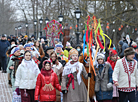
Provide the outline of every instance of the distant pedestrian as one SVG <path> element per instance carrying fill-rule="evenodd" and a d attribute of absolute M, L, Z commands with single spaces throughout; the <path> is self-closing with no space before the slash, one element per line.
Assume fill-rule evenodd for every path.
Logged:
<path fill-rule="evenodd" d="M 2 34 L 2 36 L 0 42 L 0 60 L 1 66 L 3 71 L 1 72 L 6 73 L 7 63 L 7 58 L 6 53 L 8 49 L 8 48 L 10 45 L 9 41 L 6 40 L 6 36 L 8 36 L 6 34 Z"/>

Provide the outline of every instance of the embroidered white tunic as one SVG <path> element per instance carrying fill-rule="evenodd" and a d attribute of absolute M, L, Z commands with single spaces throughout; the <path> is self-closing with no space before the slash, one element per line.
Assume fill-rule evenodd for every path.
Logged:
<path fill-rule="evenodd" d="M 134 60 L 131 68 L 128 68 L 129 66 L 128 62 L 126 61 L 125 57 L 117 61 L 114 69 L 113 75 L 112 75 L 114 83 L 117 82 L 119 83 L 118 90 L 126 92 L 130 92 L 135 90 L 136 88 L 137 85 L 138 87 L 138 77 L 137 62 L 138 61 Z"/>

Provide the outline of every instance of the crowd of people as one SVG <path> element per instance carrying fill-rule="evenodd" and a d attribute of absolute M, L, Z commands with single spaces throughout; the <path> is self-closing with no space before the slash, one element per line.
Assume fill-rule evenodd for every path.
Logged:
<path fill-rule="evenodd" d="M 18 37 L 9 37 L 8 38 L 6 34 L 2 34 L 0 42 L 0 65 L 2 69 L 2 73 L 6 73 L 8 76 L 8 84 L 12 89 L 13 93 L 13 102 L 15 101 L 14 95 L 20 96 L 20 101 L 15 102 L 128 102 L 138 102 L 138 67 L 137 63 L 138 59 L 138 45 L 131 39 L 126 39 L 126 37 L 119 41 L 118 46 L 112 44 L 109 50 L 109 44 L 106 45 L 105 51 L 101 48 L 96 52 L 96 44 L 94 42 L 92 45 L 92 58 L 96 60 L 93 62 L 94 68 L 90 63 L 90 58 L 87 52 L 87 46 L 83 48 L 83 44 L 77 45 L 73 48 L 68 40 L 66 43 L 66 47 L 64 47 L 57 37 L 56 39 L 55 37 L 54 46 L 50 44 L 47 40 L 42 37 L 36 40 L 33 34 L 30 39 L 26 34 L 25 36 L 21 35 L 17 38 Z M 90 78 L 90 87 L 88 87 L 88 78 Z M 87 92 L 89 89 L 89 97 L 87 100 Z M 95 53 L 98 54 L 95 59 Z"/>

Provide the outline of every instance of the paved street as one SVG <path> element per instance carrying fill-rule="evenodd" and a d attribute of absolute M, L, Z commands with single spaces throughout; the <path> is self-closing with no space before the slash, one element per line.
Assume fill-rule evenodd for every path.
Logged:
<path fill-rule="evenodd" d="M 0 70 L 0 102 L 12 102 L 12 88 L 10 88 L 8 84 L 8 79 L 7 81 L 8 77 L 7 79 L 7 73 L 2 73 Z"/>

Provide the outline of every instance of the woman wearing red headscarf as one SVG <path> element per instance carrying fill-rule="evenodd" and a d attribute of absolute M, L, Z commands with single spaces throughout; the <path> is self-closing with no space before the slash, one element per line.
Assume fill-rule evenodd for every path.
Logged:
<path fill-rule="evenodd" d="M 109 52 L 109 57 L 107 58 L 107 62 L 110 63 L 111 66 L 114 71 L 114 69 L 115 65 L 118 59 L 118 55 L 116 50 L 111 49 Z M 113 97 L 112 102 L 119 102 L 119 96 L 117 87 L 114 85 L 113 86 Z"/>

